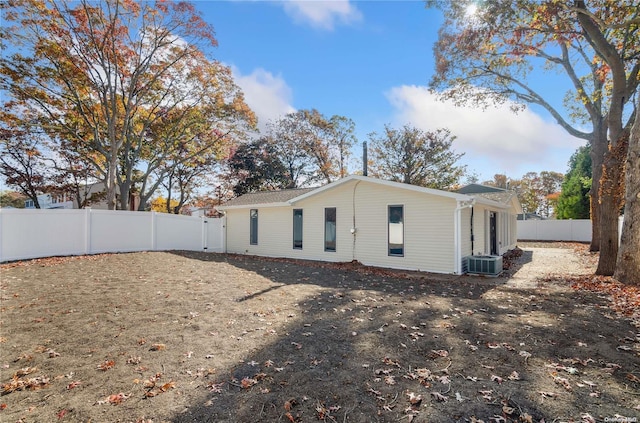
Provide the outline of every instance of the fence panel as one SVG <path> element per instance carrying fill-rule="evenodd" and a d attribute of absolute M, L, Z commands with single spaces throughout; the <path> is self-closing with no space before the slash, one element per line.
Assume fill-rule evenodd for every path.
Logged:
<path fill-rule="evenodd" d="M 592 224 L 590 219 L 576 219 L 574 220 L 535 220 L 517 221 L 518 240 L 562 241 L 591 242 L 592 230 Z M 624 219 L 622 215 L 619 220 L 619 238 L 621 235 L 622 227 Z"/>
<path fill-rule="evenodd" d="M 518 221 L 518 240 L 525 240 L 560 241 L 568 241 L 589 242 L 591 239 L 591 220 L 579 219 L 581 220 L 534 220 Z"/>
<path fill-rule="evenodd" d="M 155 250 L 185 250 L 198 251 L 203 249 L 203 225 L 202 218 L 167 214 L 161 213 L 155 214 L 156 241 Z"/>
<path fill-rule="evenodd" d="M 77 255 L 86 253 L 85 220 L 85 211 L 68 209 L 51 211 L 34 209 L 27 210 L 19 209 L 2 209 L 0 216 L 0 236 L 1 240 L 0 261 L 6 261 L 63 255 Z"/>
<path fill-rule="evenodd" d="M 90 253 L 121 252 L 125 252 L 153 250 L 153 236 L 152 213 L 129 211 L 91 211 L 90 228 Z"/>
<path fill-rule="evenodd" d="M 224 251 L 224 230 L 223 219 L 206 218 L 170 215 L 152 212 L 107 211 L 86 209 L 82 210 L 48 210 L 0 209 L 0 262 L 43 257 L 118 252 L 165 250 L 182 250 L 220 252 Z"/>

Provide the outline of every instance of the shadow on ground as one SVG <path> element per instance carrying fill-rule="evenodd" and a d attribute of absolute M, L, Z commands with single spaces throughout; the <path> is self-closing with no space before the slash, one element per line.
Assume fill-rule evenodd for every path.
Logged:
<path fill-rule="evenodd" d="M 559 286 L 542 285 L 531 289 L 506 288 L 505 281 L 532 259 L 532 253 L 528 250 L 500 279 L 392 271 L 351 264 L 332 264 L 231 255 L 173 252 L 182 257 L 216 263 L 225 263 L 261 277 L 264 282 L 234 297 L 246 311 L 247 320 L 266 328 L 277 321 L 286 321 L 273 336 L 255 348 L 241 344 L 246 350 L 241 363 L 219 371 L 200 400 L 173 418 L 172 422 L 343 421 L 359 422 L 414 421 L 460 422 L 475 419 L 502 421 L 580 420 L 589 416 L 599 420 L 616 415 L 634 415 L 638 383 L 629 385 L 629 375 L 640 374 L 640 360 L 617 347 L 621 336 L 634 333 L 631 324 L 612 315 L 603 299 Z M 280 309 L 279 304 L 292 296 L 296 297 L 295 311 Z"/>

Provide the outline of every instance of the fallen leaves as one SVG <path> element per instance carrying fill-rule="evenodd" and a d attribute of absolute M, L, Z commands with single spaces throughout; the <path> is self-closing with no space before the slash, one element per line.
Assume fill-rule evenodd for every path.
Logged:
<path fill-rule="evenodd" d="M 162 351 L 166 350 L 166 345 L 161 343 L 157 343 L 159 344 L 152 344 L 152 345 L 149 350 L 152 351 Z"/>
<path fill-rule="evenodd" d="M 449 352 L 446 350 L 440 349 L 442 350 L 431 350 L 431 352 L 429 355 L 430 358 L 434 359 L 440 357 L 447 357 L 449 356 Z"/>
<path fill-rule="evenodd" d="M 114 367 L 115 365 L 115 361 L 113 360 L 106 360 L 97 366 L 98 370 L 105 371 L 106 371 Z"/>
<path fill-rule="evenodd" d="M 81 385 L 81 381 L 75 381 L 70 383 L 69 383 L 66 388 L 67 390 L 71 390 Z"/>
<path fill-rule="evenodd" d="M 143 386 L 145 390 L 144 397 L 149 398 L 154 397 L 169 390 L 174 388 L 176 384 L 174 381 L 170 381 L 163 384 L 159 383 L 159 381 L 162 377 L 162 373 L 156 373 L 155 375 L 144 381 Z"/>
<path fill-rule="evenodd" d="M 240 381 L 240 386 L 244 389 L 248 389 L 253 386 L 257 384 L 258 382 L 255 378 L 251 378 L 245 377 Z"/>
<path fill-rule="evenodd" d="M 119 393 L 110 395 L 103 400 L 100 400 L 96 402 L 97 405 L 101 405 L 106 404 L 116 405 L 120 404 L 130 398 L 132 394 L 125 394 L 121 392 Z"/>
<path fill-rule="evenodd" d="M 593 292 L 608 294 L 611 300 L 613 309 L 617 312 L 628 317 L 640 317 L 640 287 L 623 284 L 610 277 L 594 275 L 571 277 L 572 283 L 571 287 L 577 290 L 581 289 Z"/>
<path fill-rule="evenodd" d="M 31 373 L 37 369 L 33 368 L 33 371 L 25 374 L 18 375 L 18 371 L 12 378 L 9 382 L 2 385 L 2 390 L 1 395 L 6 395 L 15 391 L 30 390 L 36 390 L 44 388 L 49 386 L 50 379 L 45 376 L 40 376 L 24 379 L 23 376 Z"/>
<path fill-rule="evenodd" d="M 441 402 L 446 402 L 448 401 L 448 397 L 436 391 L 431 391 L 430 394 L 436 401 Z"/>

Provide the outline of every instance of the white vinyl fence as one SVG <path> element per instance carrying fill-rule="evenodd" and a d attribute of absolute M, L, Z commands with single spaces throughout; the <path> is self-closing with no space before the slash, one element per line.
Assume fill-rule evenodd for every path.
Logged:
<path fill-rule="evenodd" d="M 591 228 L 592 224 L 590 219 L 576 219 L 574 220 L 531 220 L 517 221 L 518 240 L 525 241 L 523 240 L 532 241 L 536 240 L 545 241 L 566 241 L 591 242 L 592 230 Z M 619 236 L 621 236 L 623 220 L 620 216 L 619 225 Z"/>
<path fill-rule="evenodd" d="M 112 252 L 123 252 L 165 250 L 183 250 L 217 252 L 222 252 L 224 248 L 224 219 L 183 216 L 152 212 L 111 211 L 84 209 L 48 210 L 0 209 L 0 262 L 53 256 L 79 255 Z"/>

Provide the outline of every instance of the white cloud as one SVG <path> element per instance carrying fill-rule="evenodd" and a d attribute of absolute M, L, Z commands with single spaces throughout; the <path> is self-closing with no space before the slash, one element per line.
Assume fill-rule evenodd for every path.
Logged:
<path fill-rule="evenodd" d="M 410 124 L 424 130 L 431 130 L 444 127 L 449 128 L 457 138 L 453 145 L 456 151 L 466 153 L 462 160 L 471 170 L 477 172 L 482 180 L 489 179 L 496 173 L 505 173 L 510 177 L 517 178 L 530 171 L 538 172 L 548 170 L 565 173 L 569 158 L 578 146 L 583 145 L 584 141 L 571 136 L 557 124 L 547 121 L 529 109 L 516 114 L 511 111 L 508 104 L 483 110 L 466 107 L 457 107 L 450 102 L 441 102 L 424 86 L 401 86 L 392 88 L 386 95 L 395 110 L 394 125 Z"/>
<path fill-rule="evenodd" d="M 270 72 L 262 68 L 254 69 L 249 75 L 242 75 L 240 71 L 236 67 L 232 67 L 235 81 L 244 93 L 246 102 L 258 117 L 258 126 L 261 131 L 265 130 L 266 124 L 269 120 L 274 120 L 288 113 L 295 112 L 295 108 L 291 105 L 292 101 L 292 90 L 281 76 L 275 76 Z"/>
<path fill-rule="evenodd" d="M 298 23 L 308 24 L 315 28 L 327 30 L 333 30 L 336 24 L 350 24 L 362 20 L 362 13 L 348 0 L 286 0 L 288 1 L 279 2 L 283 7 L 286 13 L 290 16 Z"/>

